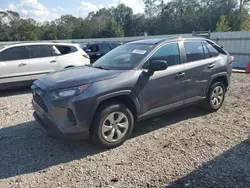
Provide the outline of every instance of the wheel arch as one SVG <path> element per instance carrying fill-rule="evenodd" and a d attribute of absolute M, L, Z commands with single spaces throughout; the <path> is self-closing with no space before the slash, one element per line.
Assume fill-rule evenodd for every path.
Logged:
<path fill-rule="evenodd" d="M 123 104 L 128 107 L 133 115 L 136 122 L 136 118 L 137 119 L 140 106 L 139 102 L 137 98 L 133 96 L 132 92 L 128 90 L 123 90 L 125 91 L 120 91 L 107 94 L 100 97 L 95 101 L 97 101 L 95 109 L 92 117 L 91 124 L 92 125 L 93 120 L 95 116 L 95 115 L 100 107 L 105 104 L 108 103 L 115 102 L 113 101 L 119 102 Z"/>
<path fill-rule="evenodd" d="M 229 81 L 227 75 L 227 73 L 220 73 L 215 75 L 210 79 L 210 80 L 206 88 L 205 93 L 207 94 L 209 90 L 213 83 L 217 82 L 218 81 L 222 82 L 224 84 L 226 91 L 229 85 Z"/>

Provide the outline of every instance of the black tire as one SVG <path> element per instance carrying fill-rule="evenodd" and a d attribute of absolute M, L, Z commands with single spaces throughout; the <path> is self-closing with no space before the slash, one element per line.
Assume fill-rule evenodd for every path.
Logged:
<path fill-rule="evenodd" d="M 223 83 L 218 81 L 219 82 L 216 82 L 212 83 L 210 88 L 207 94 L 205 102 L 205 107 L 208 111 L 213 112 L 215 112 L 219 110 L 223 104 L 225 97 L 225 91 L 226 93 L 225 87 Z M 213 97 L 213 93 L 215 90 L 215 88 L 221 88 L 223 93 L 221 94 L 222 98 L 222 99 L 219 104 L 219 102 L 218 102 L 216 106 L 213 104 L 213 100 L 211 100 L 215 97 Z M 218 100 L 217 98 L 217 101 L 220 101 Z"/>
<path fill-rule="evenodd" d="M 132 113 L 131 112 L 125 105 L 118 102 L 113 102 L 111 103 L 107 103 L 102 105 L 97 111 L 95 115 L 93 123 L 90 129 L 90 137 L 93 142 L 100 148 L 109 149 L 117 147 L 123 144 L 130 136 L 133 130 L 134 124 L 134 118 Z M 111 114 L 116 112 L 120 112 L 126 115 L 128 122 L 128 126 L 126 134 L 124 135 L 122 139 L 116 142 L 108 142 L 103 136 L 102 131 L 102 127 L 106 118 Z"/>

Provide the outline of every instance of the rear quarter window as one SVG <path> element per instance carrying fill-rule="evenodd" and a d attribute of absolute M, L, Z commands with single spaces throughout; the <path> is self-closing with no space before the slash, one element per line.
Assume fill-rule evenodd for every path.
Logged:
<path fill-rule="evenodd" d="M 74 46 L 59 45 L 55 45 L 56 49 L 57 48 L 61 55 L 63 55 L 73 53 L 78 51 L 76 47 Z"/>
<path fill-rule="evenodd" d="M 206 45 L 211 57 L 215 57 L 219 55 L 219 54 L 218 50 L 214 48 L 211 44 L 207 43 L 206 44 Z"/>
<path fill-rule="evenodd" d="M 221 48 L 217 45 L 206 41 L 204 43 L 208 49 L 208 52 L 209 50 L 211 56 L 214 57 L 218 56 L 220 53 L 226 55 L 228 54 Z"/>

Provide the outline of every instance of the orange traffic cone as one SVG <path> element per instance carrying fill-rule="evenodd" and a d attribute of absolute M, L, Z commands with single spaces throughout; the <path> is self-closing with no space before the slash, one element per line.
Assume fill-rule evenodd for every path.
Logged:
<path fill-rule="evenodd" d="M 250 73 L 250 61 L 249 59 L 248 64 L 246 69 L 246 73 Z"/>

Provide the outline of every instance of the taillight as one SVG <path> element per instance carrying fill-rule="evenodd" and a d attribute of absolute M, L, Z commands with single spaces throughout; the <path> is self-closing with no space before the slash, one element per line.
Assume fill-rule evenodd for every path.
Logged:
<path fill-rule="evenodd" d="M 87 54 L 83 54 L 83 58 L 84 57 L 88 59 L 90 59 L 89 55 Z"/>
<path fill-rule="evenodd" d="M 90 59 L 89 55 L 84 51 L 83 53 L 83 57 L 88 58 L 86 59 Z"/>
<path fill-rule="evenodd" d="M 230 56 L 231 60 L 231 63 L 234 63 L 235 59 L 235 57 L 234 56 Z"/>

